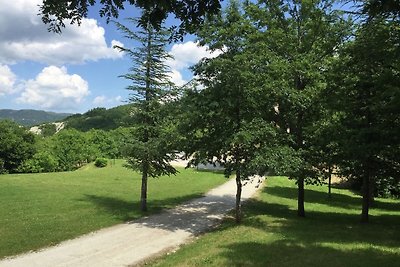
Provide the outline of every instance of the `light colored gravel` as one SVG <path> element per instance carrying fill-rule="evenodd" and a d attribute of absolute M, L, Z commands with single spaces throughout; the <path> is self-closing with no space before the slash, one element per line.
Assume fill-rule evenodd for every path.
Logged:
<path fill-rule="evenodd" d="M 130 223 L 121 224 L 94 232 L 72 240 L 65 241 L 54 247 L 47 248 L 41 251 L 29 253 L 0 261 L 0 267 L 17 267 L 36 266 L 40 267 L 73 266 L 128 266 L 137 264 L 150 257 L 175 249 L 181 244 L 186 242 L 195 235 L 205 231 L 216 225 L 226 213 L 234 208 L 236 188 L 235 180 L 231 179 L 224 184 L 208 192 L 205 197 L 192 200 L 173 209 L 167 210 L 159 214 L 143 218 Z M 256 192 L 259 185 L 257 177 L 243 186 L 242 200 L 246 200 Z"/>

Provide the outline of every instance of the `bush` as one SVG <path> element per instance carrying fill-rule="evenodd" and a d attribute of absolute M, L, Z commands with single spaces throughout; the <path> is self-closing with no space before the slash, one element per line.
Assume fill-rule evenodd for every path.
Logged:
<path fill-rule="evenodd" d="M 57 170 L 58 164 L 58 163 L 54 156 L 48 152 L 44 151 L 43 152 L 39 152 L 34 155 L 32 159 L 27 160 L 19 167 L 18 171 L 24 173 L 34 173 L 49 172 L 53 172 Z"/>
<path fill-rule="evenodd" d="M 108 160 L 104 158 L 98 158 L 94 161 L 96 162 L 94 163 L 96 167 L 103 168 L 101 167 L 106 167 L 108 163 Z"/>

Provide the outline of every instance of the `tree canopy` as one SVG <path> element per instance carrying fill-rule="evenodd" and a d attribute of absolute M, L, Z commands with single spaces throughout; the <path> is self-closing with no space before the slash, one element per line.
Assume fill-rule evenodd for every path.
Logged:
<path fill-rule="evenodd" d="M 221 7 L 220 0 L 128 0 L 115 0 L 111 1 L 81 0 L 76 1 L 62 0 L 44 0 L 42 5 L 40 5 L 40 14 L 44 23 L 49 25 L 49 30 L 60 33 L 66 22 L 73 24 L 75 23 L 80 24 L 83 18 L 87 17 L 88 13 L 88 9 L 98 3 L 101 7 L 99 12 L 100 16 L 105 17 L 108 21 L 113 18 L 118 18 L 120 10 L 124 10 L 127 4 L 148 11 L 143 13 L 138 22 L 139 26 L 143 26 L 150 22 L 154 28 L 160 28 L 162 22 L 167 18 L 169 14 L 173 14 L 180 21 L 180 25 L 176 28 L 178 33 L 189 32 L 193 32 L 204 20 L 208 15 L 218 13 Z"/>

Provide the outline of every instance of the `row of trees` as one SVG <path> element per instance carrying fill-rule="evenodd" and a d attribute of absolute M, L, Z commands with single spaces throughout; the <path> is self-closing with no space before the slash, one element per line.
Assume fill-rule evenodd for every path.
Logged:
<path fill-rule="evenodd" d="M 226 169 L 226 174 L 235 173 L 237 186 L 236 203 L 236 218 L 239 222 L 242 214 L 240 205 L 242 181 L 255 174 L 263 175 L 269 171 L 286 175 L 298 184 L 298 216 L 305 216 L 304 199 L 304 186 L 308 183 L 321 183 L 323 177 L 331 175 L 334 170 L 351 179 L 361 180 L 363 185 L 362 221 L 368 221 L 368 211 L 374 187 L 388 181 L 399 183 L 399 109 L 400 105 L 399 82 L 399 12 L 382 5 L 382 11 L 370 1 L 361 4 L 361 10 L 371 15 L 352 20 L 349 14 L 336 9 L 337 1 L 261 1 L 242 4 L 233 1 L 223 13 L 208 18 L 197 31 L 200 43 L 222 52 L 217 58 L 203 60 L 193 68 L 198 80 L 183 90 L 179 96 L 168 99 L 172 86 L 167 80 L 168 71 L 163 63 L 167 56 L 164 50 L 167 40 L 158 24 L 164 17 L 153 17 L 160 7 L 160 0 L 145 6 L 139 23 L 142 31 L 137 33 L 118 23 L 124 35 L 139 42 L 141 46 L 137 49 L 118 47 L 132 58 L 133 65 L 129 73 L 122 76 L 132 81 L 132 100 L 135 110 L 133 118 L 135 126 L 128 132 L 128 137 L 114 140 L 127 140 L 118 146 L 126 148 L 129 167 L 142 172 L 142 210 L 146 210 L 147 178 L 177 172 L 169 163 L 177 151 L 185 151 L 192 159 L 191 164 L 207 161 L 221 163 Z M 46 4 L 54 1 L 45 1 L 42 10 L 45 22 L 56 22 L 55 27 L 62 25 L 59 21 L 46 20 L 46 14 L 64 14 L 61 10 L 75 6 L 54 5 L 55 13 Z M 69 147 L 68 138 L 59 133 L 53 137 Z M 88 160 L 93 152 L 74 162 L 75 167 Z M 205 7 L 194 18 L 202 20 L 207 12 Z M 87 1 L 86 6 L 76 16 L 84 16 L 87 9 Z M 61 166 L 67 166 L 61 156 L 57 159 Z M 123 1 L 116 1 L 115 13 Z M 171 6 L 164 12 L 178 12 Z M 199 1 L 199 7 L 208 1 Z M 183 4 L 192 1 L 177 1 Z M 213 14 L 218 7 L 213 5 Z"/>
<path fill-rule="evenodd" d="M 0 122 L 0 173 L 34 173 L 41 172 L 70 171 L 78 168 L 85 164 L 93 161 L 99 158 L 121 158 L 125 147 L 124 143 L 130 136 L 131 128 L 120 128 L 111 131 L 95 130 L 91 130 L 87 132 L 81 132 L 74 129 L 69 129 L 63 130 L 56 134 L 48 135 L 46 130 L 45 135 L 36 135 L 13 122 L 4 120 Z"/>
<path fill-rule="evenodd" d="M 190 92 L 186 97 L 198 113 L 187 120 L 189 128 L 202 131 L 197 140 L 203 148 L 195 147 L 195 158 L 209 160 L 216 158 L 236 173 L 238 185 L 237 195 L 240 200 L 240 177 L 245 178 L 255 172 L 261 175 L 270 170 L 295 180 L 298 186 L 298 216 L 305 217 L 304 202 L 304 183 L 320 183 L 324 173 L 331 174 L 334 166 L 341 175 L 351 179 L 362 180 L 363 200 L 362 221 L 368 221 L 368 212 L 375 185 L 384 183 L 389 179 L 393 186 L 399 183 L 399 147 L 400 56 L 400 24 L 398 16 L 376 16 L 365 21 L 354 22 L 348 14 L 335 8 L 336 1 L 260 1 L 256 3 L 247 3 L 242 8 L 234 1 L 222 16 L 217 16 L 206 24 L 198 33 L 201 43 L 209 45 L 212 50 L 219 50 L 223 52 L 218 58 L 201 61 L 194 69 L 205 89 Z M 237 209 L 237 221 L 241 217 Z"/>
<path fill-rule="evenodd" d="M 138 104 L 138 129 L 129 161 L 132 167 L 142 172 L 142 208 L 145 209 L 147 177 L 175 173 L 168 162 L 175 151 L 183 151 L 192 158 L 191 163 L 208 162 L 217 162 L 225 167 L 226 175 L 235 174 L 237 186 L 236 201 L 236 220 L 240 222 L 241 214 L 240 204 L 242 181 L 255 174 L 263 175 L 268 172 L 286 175 L 298 184 L 298 215 L 304 217 L 305 184 L 321 184 L 323 177 L 330 177 L 334 170 L 347 178 L 362 181 L 363 197 L 362 222 L 368 221 L 368 212 L 375 186 L 389 181 L 398 188 L 399 178 L 399 88 L 400 80 L 399 33 L 400 25 L 397 15 L 368 17 L 364 22 L 360 16 L 354 21 L 348 13 L 336 9 L 337 1 L 260 1 L 256 3 L 246 2 L 243 6 L 233 1 L 224 12 L 207 20 L 197 32 L 200 43 L 221 52 L 217 58 L 203 60 L 192 68 L 197 77 L 190 88 L 186 86 L 179 98 L 171 102 L 163 101 L 163 89 L 169 87 L 163 82 L 167 72 L 162 63 L 166 56 L 161 51 L 167 42 L 158 39 L 160 31 L 149 23 L 141 26 L 145 30 L 138 35 L 119 24 L 125 34 L 141 42 L 141 50 L 119 49 L 128 53 L 134 61 L 132 72 L 122 77 L 132 80 L 133 102 Z M 164 124 L 165 119 L 160 112 L 169 108 L 176 124 Z M 169 146 L 167 141 L 176 138 L 170 135 L 178 133 L 179 144 Z"/>

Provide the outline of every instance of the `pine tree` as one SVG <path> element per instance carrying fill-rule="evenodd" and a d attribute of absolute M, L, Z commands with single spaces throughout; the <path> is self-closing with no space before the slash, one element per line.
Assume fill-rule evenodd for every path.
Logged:
<path fill-rule="evenodd" d="M 155 29 L 149 21 L 145 24 L 142 23 L 139 30 L 135 32 L 120 23 L 116 23 L 118 29 L 126 35 L 124 36 L 140 44 L 132 49 L 120 46 L 114 46 L 119 50 L 127 54 L 132 59 L 132 66 L 129 73 L 121 76 L 132 83 L 126 88 L 131 91 L 130 100 L 133 104 L 134 108 L 133 117 L 132 139 L 126 143 L 125 152 L 127 158 L 127 167 L 142 173 L 141 196 L 141 211 L 147 211 L 147 187 L 148 177 L 157 177 L 163 175 L 175 174 L 177 171 L 169 163 L 174 157 L 174 153 L 168 135 L 168 130 L 164 126 L 164 118 L 160 111 L 161 106 L 168 96 L 172 87 L 168 74 L 169 70 L 165 62 L 171 56 L 165 51 L 165 47 L 168 42 L 169 33 L 164 29 Z M 139 22 L 132 18 L 128 20 L 135 25 Z"/>

